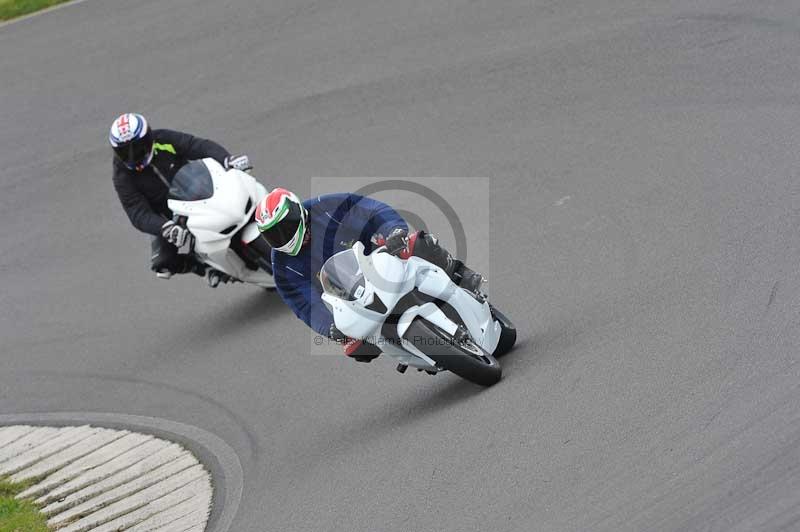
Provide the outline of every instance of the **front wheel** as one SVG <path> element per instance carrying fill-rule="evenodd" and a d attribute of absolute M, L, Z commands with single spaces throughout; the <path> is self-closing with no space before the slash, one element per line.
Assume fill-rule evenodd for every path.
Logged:
<path fill-rule="evenodd" d="M 453 341 L 453 337 L 437 326 L 421 318 L 417 318 L 412 322 L 405 335 L 406 339 L 411 342 L 433 360 L 440 369 L 448 370 L 457 375 L 471 382 L 484 386 L 490 386 L 498 382 L 502 375 L 502 370 L 496 359 L 468 338 L 460 342 Z"/>

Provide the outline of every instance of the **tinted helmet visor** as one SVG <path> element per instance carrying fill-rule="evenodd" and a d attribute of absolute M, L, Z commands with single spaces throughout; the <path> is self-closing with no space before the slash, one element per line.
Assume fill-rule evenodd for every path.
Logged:
<path fill-rule="evenodd" d="M 300 227 L 302 219 L 302 214 L 300 205 L 292 201 L 289 204 L 288 212 L 284 218 L 262 233 L 267 242 L 274 248 L 279 248 L 285 246 L 295 235 Z"/>
<path fill-rule="evenodd" d="M 131 169 L 146 166 L 150 161 L 153 149 L 153 140 L 152 131 L 148 129 L 144 136 L 113 148 L 116 155 L 127 168 Z"/>

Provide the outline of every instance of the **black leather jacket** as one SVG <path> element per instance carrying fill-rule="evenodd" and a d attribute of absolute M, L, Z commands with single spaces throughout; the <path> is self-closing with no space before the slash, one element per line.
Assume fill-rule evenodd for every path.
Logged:
<path fill-rule="evenodd" d="M 173 216 L 166 205 L 169 185 L 177 172 L 187 161 L 211 157 L 222 164 L 229 153 L 226 149 L 212 141 L 193 136 L 189 134 L 172 130 L 161 129 L 153 131 L 154 141 L 154 154 L 151 164 L 140 172 L 128 169 L 115 157 L 113 161 L 113 183 L 121 203 L 134 227 L 147 234 L 160 235 L 161 225 Z"/>

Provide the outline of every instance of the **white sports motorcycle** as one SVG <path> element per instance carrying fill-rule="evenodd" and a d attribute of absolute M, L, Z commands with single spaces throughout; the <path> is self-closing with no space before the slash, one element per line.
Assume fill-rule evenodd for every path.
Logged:
<path fill-rule="evenodd" d="M 403 260 L 379 249 L 366 256 L 362 242 L 356 242 L 352 248 L 338 253 L 327 260 L 320 272 L 320 280 L 324 291 L 322 298 L 333 314 L 336 327 L 345 335 L 377 345 L 384 353 L 399 360 L 397 370 L 403 373 L 410 366 L 432 374 L 448 370 L 474 383 L 490 387 L 501 379 L 501 368 L 495 357 L 510 351 L 516 340 L 516 329 L 500 312 L 491 307 L 483 294 L 470 292 L 456 285 L 442 269 L 418 257 Z"/>
<path fill-rule="evenodd" d="M 177 172 L 171 184 L 167 203 L 177 222 L 189 229 L 193 238 L 189 239 L 188 251 L 197 261 L 210 267 L 208 274 L 209 284 L 215 286 L 221 281 L 238 281 L 254 284 L 267 289 L 274 289 L 270 255 L 271 249 L 260 233 L 254 220 L 254 215 L 257 204 L 267 193 L 266 188 L 247 173 L 236 169 L 225 170 L 215 159 L 207 158 L 200 160 L 190 161 Z"/>

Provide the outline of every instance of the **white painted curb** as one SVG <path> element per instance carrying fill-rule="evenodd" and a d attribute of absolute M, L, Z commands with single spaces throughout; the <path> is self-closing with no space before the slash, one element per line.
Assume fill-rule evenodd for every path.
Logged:
<path fill-rule="evenodd" d="M 47 517 L 50 528 L 64 532 L 109 532 L 123 530 L 139 532 L 176 532 L 203 531 L 208 521 L 213 494 L 210 474 L 194 455 L 177 444 L 147 435 L 90 426 L 54 427 L 16 425 L 0 427 L 0 477 L 8 477 L 12 482 L 34 481 L 34 485 L 19 494 L 18 498 L 33 498 Z"/>

